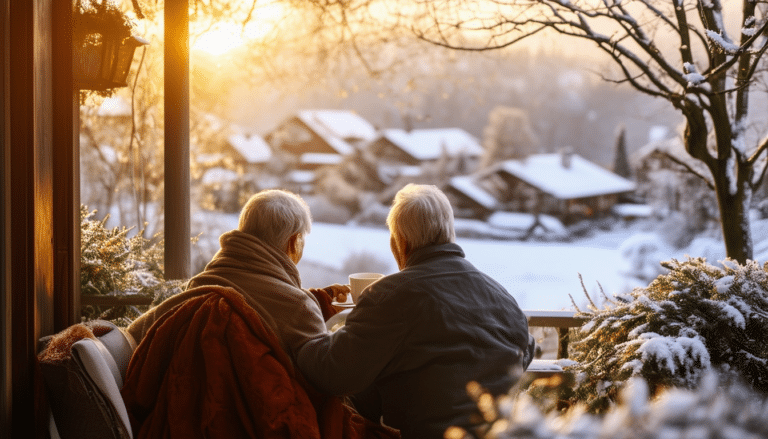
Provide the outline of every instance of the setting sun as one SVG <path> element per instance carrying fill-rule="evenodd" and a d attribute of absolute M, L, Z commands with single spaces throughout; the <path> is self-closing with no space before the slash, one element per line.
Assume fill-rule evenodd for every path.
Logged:
<path fill-rule="evenodd" d="M 275 28 L 285 13 L 284 7 L 280 4 L 272 3 L 255 9 L 251 19 L 244 27 L 240 24 L 232 22 L 218 24 L 197 38 L 192 47 L 196 50 L 201 50 L 213 55 L 220 55 L 240 46 L 249 40 L 256 40 L 264 37 Z"/>
<path fill-rule="evenodd" d="M 242 28 L 234 23 L 219 25 L 219 26 L 199 36 L 193 45 L 193 49 L 201 50 L 214 55 L 220 55 L 229 51 L 243 44 Z"/>

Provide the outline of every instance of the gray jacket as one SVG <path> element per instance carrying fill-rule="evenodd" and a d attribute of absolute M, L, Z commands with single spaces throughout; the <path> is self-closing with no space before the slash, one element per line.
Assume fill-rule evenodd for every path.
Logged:
<path fill-rule="evenodd" d="M 350 395 L 361 414 L 377 422 L 382 415 L 385 424 L 400 429 L 403 438 L 442 438 L 444 430 L 451 425 L 467 427 L 476 424 L 477 406 L 467 395 L 466 384 L 475 380 L 494 395 L 507 392 L 532 359 L 535 342 L 529 333 L 526 318 L 511 295 L 499 284 L 467 261 L 461 248 L 454 243 L 420 248 L 411 255 L 402 271 L 382 278 L 367 288 L 348 317 L 345 326 L 332 334 L 319 336 L 311 340 L 299 350 L 298 366 L 307 379 L 321 390 L 336 395 Z"/>

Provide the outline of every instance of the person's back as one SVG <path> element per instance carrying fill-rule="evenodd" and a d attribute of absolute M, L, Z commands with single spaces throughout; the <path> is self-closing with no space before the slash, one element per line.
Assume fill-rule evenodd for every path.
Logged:
<path fill-rule="evenodd" d="M 376 283 L 361 298 L 355 313 L 350 316 L 346 329 L 352 337 L 361 336 L 377 323 L 402 330 L 380 335 L 383 339 L 401 336 L 391 358 L 378 375 L 374 388 L 380 396 L 381 408 L 385 423 L 401 430 L 403 437 L 423 438 L 442 437 L 445 429 L 453 425 L 467 428 L 478 421 L 470 418 L 470 414 L 477 413 L 477 407 L 466 391 L 467 384 L 474 380 L 494 395 L 508 392 L 532 357 L 520 348 L 530 342 L 525 318 L 515 301 L 504 289 L 465 260 L 459 247 L 453 243 L 423 248 L 411 257 L 407 268 Z M 359 411 L 370 418 L 376 416 L 366 404 L 365 397 L 355 401 Z M 376 339 L 375 344 L 390 345 Z M 364 359 L 367 352 L 360 352 Z"/>
<path fill-rule="evenodd" d="M 320 336 L 308 342 L 299 350 L 298 365 L 307 378 L 322 390 L 330 393 L 352 395 L 352 401 L 359 412 L 373 421 L 382 418 L 385 424 L 400 429 L 403 438 L 442 438 L 446 429 L 451 426 L 469 428 L 482 422 L 476 404 L 467 393 L 467 385 L 474 381 L 492 394 L 507 393 L 531 361 L 535 344 L 528 331 L 526 318 L 511 295 L 500 285 L 464 259 L 464 253 L 454 241 L 452 210 L 446 196 L 435 187 L 407 186 L 397 196 L 388 220 L 393 254 L 401 271 L 374 282 L 361 295 L 343 327 L 333 334 Z"/>

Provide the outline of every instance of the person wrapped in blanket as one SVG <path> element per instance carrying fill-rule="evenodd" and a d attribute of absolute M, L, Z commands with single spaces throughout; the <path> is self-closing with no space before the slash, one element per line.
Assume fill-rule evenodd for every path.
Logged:
<path fill-rule="evenodd" d="M 398 432 L 367 421 L 356 413 L 340 398 L 323 394 L 306 382 L 295 366 L 299 348 L 316 336 L 328 333 L 325 322 L 335 311 L 331 304 L 333 297 L 349 290 L 345 285 L 332 285 L 323 289 L 303 290 L 297 264 L 302 257 L 305 238 L 312 228 L 309 206 L 296 194 L 282 190 L 264 190 L 252 196 L 241 211 L 238 228 L 220 235 L 220 248 L 202 272 L 190 279 L 186 290 L 165 300 L 135 320 L 126 330 L 139 343 L 128 369 L 126 383 L 121 391 L 137 437 L 183 437 L 188 434 L 203 437 L 368 437 L 396 438 Z"/>
<path fill-rule="evenodd" d="M 467 261 L 461 247 L 455 243 L 453 211 L 446 195 L 435 186 L 409 184 L 397 193 L 387 219 L 390 235 L 390 246 L 400 271 L 377 280 L 366 288 L 347 317 L 345 325 L 333 333 L 319 333 L 299 350 L 298 366 L 308 380 L 323 391 L 337 395 L 348 395 L 359 413 L 371 420 L 399 429 L 403 439 L 443 438 L 449 427 L 471 434 L 484 423 L 476 404 L 467 391 L 470 382 L 495 396 L 508 392 L 533 359 L 535 342 L 529 332 L 526 318 L 513 297 L 497 282 Z"/>

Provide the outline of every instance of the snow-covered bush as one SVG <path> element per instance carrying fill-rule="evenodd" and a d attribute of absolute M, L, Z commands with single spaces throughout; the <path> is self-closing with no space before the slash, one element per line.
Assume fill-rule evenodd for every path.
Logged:
<path fill-rule="evenodd" d="M 472 436 L 458 428 L 451 428 L 446 433 L 445 438 L 465 439 L 476 437 L 487 439 L 602 439 L 606 438 L 619 439 L 713 438 L 754 439 L 768 437 L 768 400 L 762 395 L 741 384 L 723 385 L 715 374 L 708 374 L 696 390 L 670 389 L 651 401 L 647 384 L 640 378 L 632 378 L 620 393 L 617 403 L 604 415 L 589 414 L 585 406 L 579 405 L 564 413 L 554 412 L 544 413 L 529 395 L 507 395 L 495 401 L 481 394 L 477 397 L 479 410 L 488 423 Z"/>
<path fill-rule="evenodd" d="M 682 262 L 675 259 L 662 263 L 670 272 L 660 276 L 644 288 L 636 288 L 631 293 L 605 298 L 607 305 L 600 309 L 593 302 L 588 311 L 579 310 L 579 314 L 590 319 L 580 330 L 582 339 L 573 343 L 570 358 L 578 362 L 568 370 L 576 374 L 577 381 L 571 403 L 584 403 L 591 412 L 605 412 L 631 377 L 643 377 L 647 382 L 652 396 L 669 387 L 695 388 L 706 373 L 712 370 L 739 378 L 758 391 L 768 392 L 768 344 L 765 339 L 768 329 L 768 263 L 764 268 L 752 260 L 743 266 L 729 259 L 722 262 L 722 268 L 708 264 L 703 258 L 691 258 Z"/>
<path fill-rule="evenodd" d="M 659 261 L 667 259 L 671 256 L 671 250 L 660 238 L 656 233 L 638 233 L 626 239 L 619 247 L 619 251 L 622 257 L 623 266 L 621 269 L 622 274 L 628 277 L 637 279 L 646 284 L 665 272 Z"/>
<path fill-rule="evenodd" d="M 93 220 L 94 212 L 89 212 L 85 206 L 81 206 L 81 262 L 80 272 L 81 294 L 86 295 L 107 295 L 140 294 L 151 296 L 155 305 L 167 297 L 181 290 L 182 282 L 177 280 L 171 281 L 164 280 L 163 263 L 164 256 L 163 241 L 151 242 L 139 233 L 132 237 L 127 236 L 131 229 L 124 227 L 106 228 L 107 217 L 100 221 Z M 113 320 L 119 325 L 128 324 L 131 318 L 138 316 L 142 311 L 132 306 L 107 309 L 87 306 L 82 309 L 84 319 L 99 318 Z"/>

